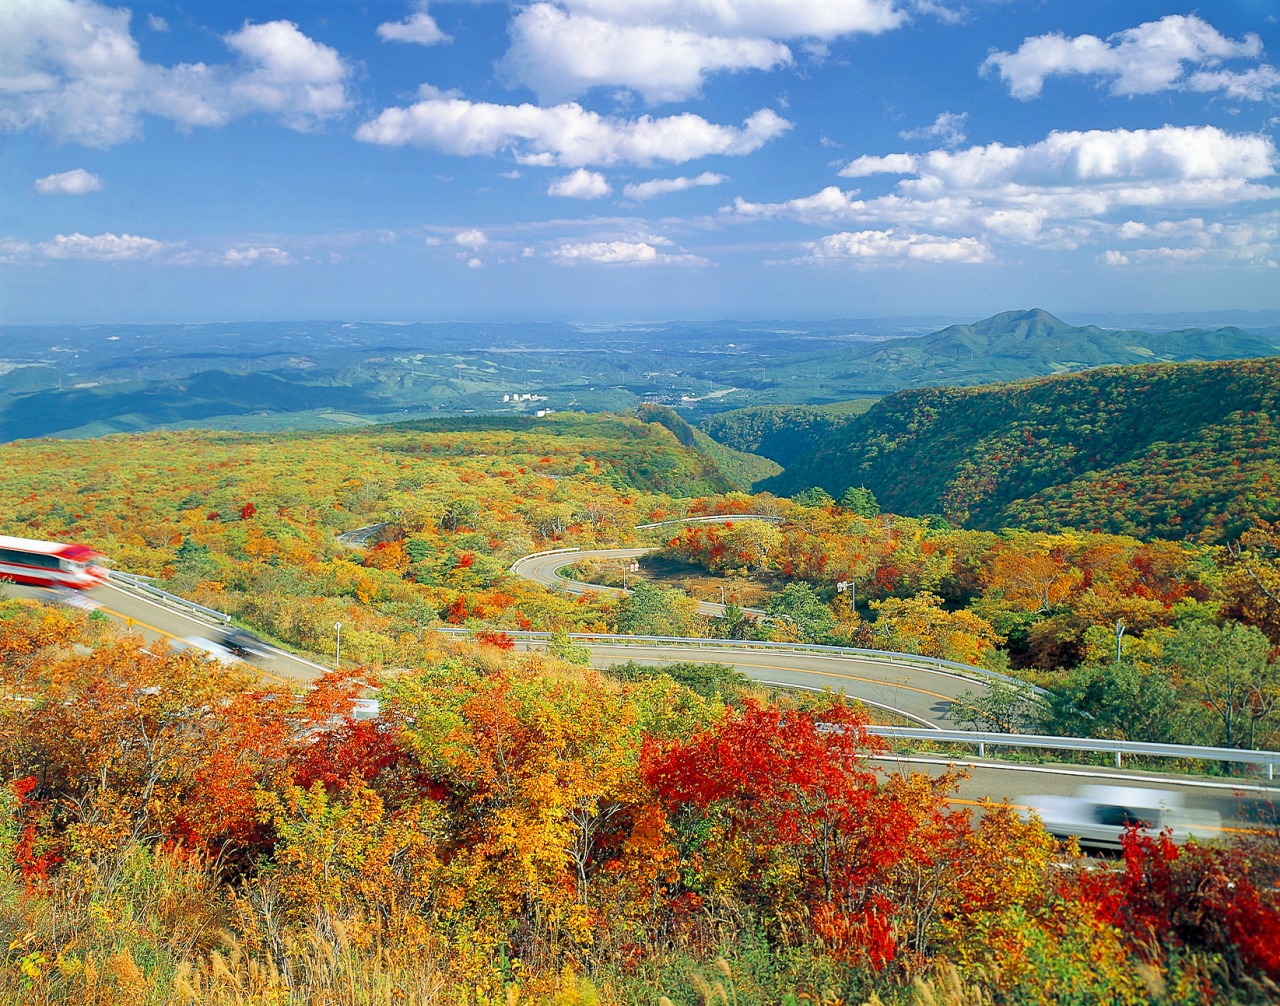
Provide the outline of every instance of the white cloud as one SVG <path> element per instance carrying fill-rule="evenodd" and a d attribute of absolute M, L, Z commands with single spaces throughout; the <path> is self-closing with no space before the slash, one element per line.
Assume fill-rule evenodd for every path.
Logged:
<path fill-rule="evenodd" d="M 440 29 L 433 17 L 427 11 L 425 3 L 422 8 L 399 22 L 387 22 L 379 25 L 376 30 L 379 37 L 385 41 L 395 41 L 425 45 L 431 45 L 451 41 L 450 37 Z"/>
<path fill-rule="evenodd" d="M 130 12 L 89 0 L 28 0 L 0 4 L 0 130 L 36 130 L 56 140 L 103 148 L 138 137 L 146 114 L 169 119 L 180 127 L 217 126 L 252 112 L 267 112 L 294 129 L 306 129 L 345 112 L 351 104 L 344 85 L 351 71 L 334 49 L 309 39 L 290 21 L 248 24 L 222 39 L 237 58 L 221 64 L 186 63 L 168 67 L 144 62 L 130 30 Z"/>
<path fill-rule="evenodd" d="M 906 17 L 892 0 L 779 0 L 559 0 L 559 5 L 570 11 L 622 23 L 666 24 L 708 34 L 789 39 L 813 38 L 828 41 L 855 33 L 878 33 L 900 26 Z"/>
<path fill-rule="evenodd" d="M 483 268 L 484 263 L 479 259 L 474 257 L 467 260 L 467 267 L 470 269 L 476 269 Z"/>
<path fill-rule="evenodd" d="M 267 265 L 282 266 L 292 264 L 292 259 L 288 252 L 276 246 L 255 245 L 227 248 L 220 257 L 219 264 L 231 267 L 245 267 L 262 264 Z"/>
<path fill-rule="evenodd" d="M 644 264 L 657 263 L 659 256 L 657 250 L 650 244 L 643 242 L 611 241 L 613 242 L 592 242 L 564 245 L 552 252 L 552 256 L 564 262 L 585 262 L 603 264 Z"/>
<path fill-rule="evenodd" d="M 551 182 L 547 191 L 549 196 L 591 200 L 606 197 L 612 193 L 612 188 L 602 174 L 582 168 Z"/>
<path fill-rule="evenodd" d="M 654 245 L 670 245 L 670 241 L 664 238 L 652 238 L 648 240 L 566 243 L 550 252 L 550 257 L 562 263 L 573 264 L 636 265 L 693 265 L 702 266 L 708 264 L 704 258 L 689 254 L 675 254 L 659 252 Z"/>
<path fill-rule="evenodd" d="M 103 186 L 99 177 L 81 168 L 77 168 L 69 171 L 49 175 L 36 180 L 33 187 L 35 192 L 44 195 L 58 194 L 73 195 L 81 195 L 101 190 Z"/>
<path fill-rule="evenodd" d="M 840 177 L 864 177 L 882 173 L 893 174 L 910 174 L 916 171 L 917 158 L 909 154 L 902 153 L 881 156 L 864 155 L 857 158 L 839 172 Z"/>
<path fill-rule="evenodd" d="M 770 70 L 792 61 L 788 46 L 762 38 L 732 38 L 701 34 L 663 24 L 624 24 L 569 13 L 545 2 L 522 9 L 512 23 L 513 44 L 501 64 L 506 77 L 531 89 L 545 102 L 559 101 L 601 86 L 621 86 L 637 91 L 650 103 L 681 100 L 698 94 L 707 74 L 719 71 Z"/>
<path fill-rule="evenodd" d="M 1118 95 L 1150 94 L 1166 90 L 1222 90 L 1236 98 L 1262 100 L 1280 90 L 1280 74 L 1266 63 L 1240 74 L 1218 69 L 1222 60 L 1259 58 L 1263 49 L 1258 35 L 1250 34 L 1238 41 L 1227 38 L 1198 16 L 1170 15 L 1117 33 L 1104 40 L 1092 35 L 1069 37 L 1056 33 L 1027 38 L 1015 52 L 993 52 L 980 67 L 982 72 L 998 71 L 1013 96 L 1025 100 L 1039 96 L 1047 77 L 1073 75 L 1110 79 L 1112 93 Z M 1200 70 L 1188 77 L 1188 68 Z"/>
<path fill-rule="evenodd" d="M 1127 221 L 1116 230 L 1113 236 L 1129 242 L 1155 242 L 1144 247 L 1106 248 L 1100 260 L 1110 266 L 1163 266 L 1197 263 L 1234 267 L 1247 266 L 1277 267 L 1277 248 L 1280 243 L 1280 214 L 1272 212 L 1244 221 L 1207 220 L 1200 217 L 1160 221 L 1150 225 L 1136 221 Z"/>
<path fill-rule="evenodd" d="M 58 235 L 49 241 L 41 243 L 37 248 L 46 258 L 62 260 L 79 259 L 101 261 L 130 261 L 152 258 L 174 247 L 158 240 L 134 235 L 107 233 L 91 236 L 78 233 L 67 235 Z"/>
<path fill-rule="evenodd" d="M 291 128 L 304 129 L 345 112 L 350 104 L 343 82 L 348 71 L 337 51 L 307 37 L 291 22 L 280 20 L 261 24 L 246 24 L 240 31 L 227 35 L 224 41 L 248 60 L 252 68 L 235 78 L 231 86 L 231 95 L 243 99 L 247 107 L 277 113 Z"/>
<path fill-rule="evenodd" d="M 836 233 L 807 244 L 804 260 L 812 262 L 854 261 L 866 264 L 913 262 L 957 263 L 974 264 L 990 261 L 992 254 L 982 242 L 970 237 L 954 238 L 915 233 L 904 233 L 889 229 Z"/>
<path fill-rule="evenodd" d="M 589 165 L 606 166 L 624 163 L 647 164 L 657 161 L 681 162 L 712 154 L 739 155 L 751 153 L 789 129 L 791 124 L 767 108 L 750 115 L 741 128 L 713 124 L 691 113 L 659 118 L 644 116 L 630 120 L 598 115 L 574 103 L 546 107 L 473 102 L 424 86 L 420 100 L 407 108 L 391 107 L 357 129 L 358 140 L 390 146 L 412 145 L 459 156 L 494 155 L 508 150 L 520 164 L 579 167 Z"/>
<path fill-rule="evenodd" d="M 906 175 L 878 197 L 830 186 L 814 194 L 774 203 L 756 203 L 739 198 L 722 211 L 725 218 L 745 221 L 788 219 L 819 226 L 856 224 L 851 233 L 892 232 L 896 241 L 906 234 L 934 233 L 955 239 L 973 238 L 987 248 L 1007 243 L 1064 249 L 1077 248 L 1120 236 L 1158 234 L 1168 217 L 1190 209 L 1209 208 L 1225 211 L 1278 199 L 1276 146 L 1269 137 L 1253 134 L 1229 134 L 1215 127 L 1164 127 L 1154 130 L 1051 132 L 1043 141 L 1025 146 L 987 145 L 956 151 L 934 150 L 922 155 L 863 156 L 850 163 L 840 174 L 862 178 L 893 171 Z M 903 255 L 945 254 L 931 244 L 902 244 Z M 856 254 L 887 247 L 879 238 L 861 238 Z M 821 257 L 825 246 L 816 246 L 809 257 Z"/>
<path fill-rule="evenodd" d="M 941 142 L 944 147 L 951 148 L 958 146 L 967 138 L 964 129 L 968 113 L 956 113 L 944 112 L 939 114 L 931 125 L 913 130 L 900 132 L 899 137 L 905 140 L 924 139 L 928 140 L 935 139 Z"/>
<path fill-rule="evenodd" d="M 454 242 L 463 247 L 477 250 L 488 243 L 488 238 L 485 232 L 479 229 L 470 229 L 461 231 L 454 235 Z"/>
<path fill-rule="evenodd" d="M 147 14 L 147 21 L 149 29 L 158 33 L 169 33 L 170 27 L 166 19 L 153 13 Z"/>
<path fill-rule="evenodd" d="M 649 180 L 645 182 L 628 184 L 624 188 L 624 196 L 629 199 L 640 201 L 696 187 L 705 187 L 719 185 L 727 180 L 727 176 L 711 172 L 704 172 L 694 177 L 682 177 Z"/>
<path fill-rule="evenodd" d="M 879 33 L 900 26 L 907 15 L 889 0 L 662 0 L 544 0 L 522 8 L 511 24 L 512 45 L 500 65 L 510 82 L 533 89 L 545 103 L 574 97 L 596 87 L 623 87 L 639 93 L 650 103 L 685 99 L 697 95 L 706 77 L 717 72 L 767 71 L 792 63 L 793 55 L 785 40 L 798 40 L 806 51 L 821 56 L 828 41 L 854 33 Z"/>

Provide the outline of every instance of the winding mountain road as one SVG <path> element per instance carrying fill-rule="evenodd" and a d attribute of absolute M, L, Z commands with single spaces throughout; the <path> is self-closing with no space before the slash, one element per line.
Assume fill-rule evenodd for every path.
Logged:
<path fill-rule="evenodd" d="M 766 684 L 817 691 L 831 687 L 874 707 L 897 713 L 923 726 L 955 728 L 946 716 L 962 693 L 980 690 L 982 670 L 975 668 L 972 676 L 844 654 L 820 654 L 765 650 L 749 652 L 726 647 L 715 649 L 714 640 L 697 649 L 674 645 L 613 645 L 585 641 L 592 651 L 593 663 L 603 665 L 633 659 L 643 663 L 658 664 L 679 661 L 729 663 L 750 679 Z M 512 572 L 549 588 L 578 594 L 590 591 L 616 595 L 626 593 L 621 588 L 605 587 L 558 576 L 558 570 L 585 560 L 622 562 L 635 559 L 656 550 L 652 547 L 590 550 L 562 550 L 525 556 L 512 565 Z M 724 604 L 699 601 L 698 611 L 707 615 L 723 615 Z"/>

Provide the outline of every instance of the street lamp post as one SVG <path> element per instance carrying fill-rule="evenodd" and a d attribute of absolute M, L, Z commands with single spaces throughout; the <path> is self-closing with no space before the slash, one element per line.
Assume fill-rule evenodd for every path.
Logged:
<path fill-rule="evenodd" d="M 336 632 L 336 644 L 335 667 L 340 669 L 341 653 L 341 632 L 342 622 L 336 622 L 334 627 Z"/>
<path fill-rule="evenodd" d="M 1117 619 L 1115 632 L 1116 638 L 1116 654 L 1115 661 L 1118 665 L 1121 659 L 1122 649 L 1122 638 L 1126 627 L 1121 619 Z"/>

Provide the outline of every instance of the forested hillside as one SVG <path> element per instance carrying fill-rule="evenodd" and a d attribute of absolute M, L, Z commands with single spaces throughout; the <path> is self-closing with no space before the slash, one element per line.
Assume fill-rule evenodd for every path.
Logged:
<path fill-rule="evenodd" d="M 670 430 L 680 443 L 708 457 L 736 489 L 749 491 L 756 482 L 781 473 L 782 467 L 777 460 L 715 440 L 705 432 L 692 426 L 671 407 L 645 403 L 636 409 L 636 417 L 646 422 L 656 422 Z"/>
<path fill-rule="evenodd" d="M 334 624 L 341 621 L 343 670 L 308 692 L 148 643 L 97 613 L 0 597 L 0 748 L 9 782 L 0 799 L 0 913 L 10 949 L 0 968 L 0 1000 L 34 1004 L 432 1003 L 636 1006 L 662 994 L 683 1006 L 715 1002 L 880 1002 L 922 1006 L 968 987 L 973 1001 L 1042 1004 L 1066 984 L 1101 1002 L 1141 1003 L 1151 988 L 1181 988 L 1179 1004 L 1264 1002 L 1280 974 L 1280 852 L 1264 835 L 1181 852 L 1157 839 L 1134 838 L 1123 871 L 1088 870 L 1036 824 L 995 806 L 974 817 L 947 801 L 956 781 L 875 768 L 879 742 L 862 730 L 864 712 L 834 696 L 774 695 L 708 669 L 698 682 L 634 667 L 596 673 L 568 629 L 851 644 L 982 663 L 1049 688 L 1053 701 L 1029 703 L 1025 691 L 975 696 L 957 712 L 981 725 L 1238 746 L 1274 744 L 1280 716 L 1274 649 L 1280 645 L 1280 527 L 1260 523 L 1226 548 L 1094 533 L 982 532 L 875 511 L 867 495 L 797 500 L 736 492 L 678 418 L 655 410 L 647 416 L 472 417 L 320 434 L 164 433 L 0 445 L 0 532 L 94 544 L 124 569 L 158 577 L 167 589 L 231 614 L 242 626 L 329 663 L 337 660 Z M 771 621 L 697 615 L 690 600 L 650 585 L 626 598 L 565 595 L 513 575 L 512 559 L 545 548 L 643 544 L 635 525 L 668 518 L 768 512 L 782 523 L 706 521 L 667 530 L 666 555 L 712 576 L 752 577 L 769 591 Z M 550 629 L 547 654 L 515 653 L 511 630 Z M 350 719 L 351 700 L 379 685 L 376 718 Z M 345 546 L 338 533 L 378 524 L 366 548 Z M 1189 931 L 1182 912 L 1226 921 Z M 469 639 L 443 638 L 440 627 L 470 628 Z M 1128 628 L 1118 665 L 1114 624 Z"/>
<path fill-rule="evenodd" d="M 1280 420 L 1280 359 L 1117 367 L 1000 385 L 922 389 L 897 393 L 825 434 L 820 446 L 759 487 L 787 495 L 818 485 L 837 496 L 851 485 L 869 487 L 886 510 L 904 514 L 940 514 L 954 522 L 988 530 L 1014 526 L 1043 529 L 1095 528 L 1142 537 L 1228 539 L 1257 519 L 1274 520 L 1280 513 L 1280 442 L 1274 425 Z"/>
<path fill-rule="evenodd" d="M 715 441 L 737 450 L 764 456 L 784 466 L 816 450 L 830 433 L 843 427 L 852 417 L 868 410 L 876 399 L 867 398 L 825 406 L 776 405 L 755 406 L 726 412 L 704 420 L 700 427 Z"/>

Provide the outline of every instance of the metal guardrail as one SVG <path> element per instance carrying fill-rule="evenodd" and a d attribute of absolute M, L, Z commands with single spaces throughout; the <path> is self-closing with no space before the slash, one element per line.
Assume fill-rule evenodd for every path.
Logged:
<path fill-rule="evenodd" d="M 1007 675 L 970 665 L 908 653 L 797 642 L 681 637 L 626 635 L 603 633 L 571 633 L 567 634 L 570 639 L 586 642 L 592 641 L 620 645 L 640 645 L 661 644 L 699 648 L 718 648 L 785 651 L 860 658 L 907 665 L 982 681 L 993 679 L 1024 686 L 1028 683 Z M 547 641 L 553 633 L 530 630 L 498 630 L 516 640 Z M 445 627 L 436 630 L 448 634 L 466 634 L 473 631 L 465 627 Z M 1031 686 L 1036 694 L 1047 694 L 1042 690 Z"/>
<path fill-rule="evenodd" d="M 165 603 L 198 612 L 226 624 L 231 624 L 231 615 L 204 606 L 165 591 L 151 584 L 148 578 L 126 573 L 114 569 L 109 571 L 108 579 L 122 586 L 157 598 Z"/>
<path fill-rule="evenodd" d="M 867 731 L 888 739 L 907 739 L 976 745 L 979 756 L 985 756 L 987 746 L 1017 747 L 1081 751 L 1096 753 L 1114 753 L 1116 767 L 1121 768 L 1124 754 L 1188 760 L 1212 761 L 1267 765 L 1267 780 L 1274 780 L 1276 767 L 1280 762 L 1280 752 L 1128 741 L 1043 735 L 938 730 L 887 726 L 870 726 Z"/>
<path fill-rule="evenodd" d="M 662 521 L 636 525 L 634 530 L 645 530 L 675 524 L 704 522 L 717 523 L 725 522 L 729 523 L 742 520 L 760 520 L 772 523 L 783 523 L 785 518 L 778 515 L 750 514 L 720 514 L 670 519 Z"/>
<path fill-rule="evenodd" d="M 511 572 L 515 573 L 517 567 L 528 560 L 544 557 L 549 555 L 573 553 L 581 551 L 580 547 L 574 546 L 540 551 L 522 556 L 514 562 L 510 568 Z"/>

